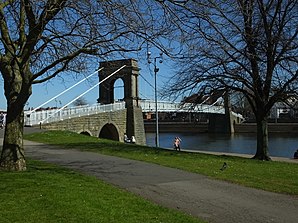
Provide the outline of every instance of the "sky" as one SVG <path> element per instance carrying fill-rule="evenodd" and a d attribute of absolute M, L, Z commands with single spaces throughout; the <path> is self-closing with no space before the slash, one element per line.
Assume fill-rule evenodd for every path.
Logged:
<path fill-rule="evenodd" d="M 83 79 L 83 76 L 88 76 L 96 71 L 97 63 L 90 71 L 83 74 L 82 77 L 75 79 L 71 78 L 62 80 L 58 78 L 53 78 L 50 82 L 33 85 L 33 92 L 26 105 L 25 110 L 38 107 L 45 103 Z M 61 107 L 69 103 L 89 89 L 96 85 L 98 81 L 97 71 L 92 77 L 73 88 L 62 95 L 42 106 L 43 107 Z M 154 100 L 154 80 L 153 63 L 149 64 L 145 61 L 138 61 L 140 69 L 139 84 L 139 97 L 143 99 L 150 99 Z M 163 63 L 156 63 L 159 70 L 157 74 L 157 91 L 160 92 L 173 74 L 171 63 L 167 60 L 164 60 Z M 99 95 L 99 87 L 97 86 L 84 95 L 82 97 L 86 100 L 88 104 L 95 104 Z M 0 78 L 0 110 L 6 110 L 7 104 L 4 94 L 4 83 L 1 75 Z M 116 81 L 115 86 L 115 99 L 123 98 L 123 85 L 122 81 Z M 159 56 L 159 54 L 155 55 L 152 55 L 153 58 Z M 72 104 L 68 105 L 72 107 Z"/>

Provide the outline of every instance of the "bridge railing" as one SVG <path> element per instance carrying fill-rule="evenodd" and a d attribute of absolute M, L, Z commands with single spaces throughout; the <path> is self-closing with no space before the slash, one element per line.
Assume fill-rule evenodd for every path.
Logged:
<path fill-rule="evenodd" d="M 103 105 L 99 104 L 80 106 L 65 108 L 63 110 L 55 109 L 51 109 L 32 112 L 28 111 L 25 112 L 25 125 L 30 126 L 37 125 L 41 123 L 47 123 L 54 122 L 77 117 L 91 115 L 96 114 L 102 112 L 108 112 L 125 109 L 125 102 L 118 102 L 113 104 Z"/>
<path fill-rule="evenodd" d="M 218 113 L 223 114 L 225 111 L 223 106 L 219 105 L 208 105 L 204 104 L 198 105 L 194 105 L 190 103 L 186 103 L 182 105 L 181 103 L 177 102 L 168 102 L 158 101 L 157 104 L 158 112 L 186 112 L 207 113 Z M 156 108 L 156 105 L 155 101 L 146 100 L 142 100 L 141 103 L 142 111 L 145 112 L 155 112 Z"/>

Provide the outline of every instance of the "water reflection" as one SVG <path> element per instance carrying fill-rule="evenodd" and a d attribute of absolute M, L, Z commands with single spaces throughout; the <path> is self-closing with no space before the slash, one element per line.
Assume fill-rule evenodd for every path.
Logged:
<path fill-rule="evenodd" d="M 227 135 L 221 134 L 193 133 L 190 134 L 186 133 L 159 133 L 160 147 L 168 148 L 172 148 L 174 136 L 179 136 L 182 140 L 181 149 L 196 150 L 223 152 L 236 153 L 249 154 L 254 155 L 256 151 L 256 134 L 239 134 Z M 285 157 L 292 158 L 294 153 L 298 147 L 298 140 L 297 136 L 288 134 L 270 134 L 269 137 L 269 154 L 272 156 Z M 147 145 L 151 146 L 155 146 L 155 133 L 146 133 Z"/>

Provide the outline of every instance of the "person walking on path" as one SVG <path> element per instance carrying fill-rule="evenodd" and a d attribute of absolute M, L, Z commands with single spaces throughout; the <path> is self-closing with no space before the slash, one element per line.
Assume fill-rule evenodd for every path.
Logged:
<path fill-rule="evenodd" d="M 180 144 L 182 140 L 178 137 L 175 137 L 174 142 L 174 149 L 177 151 L 181 151 Z"/>

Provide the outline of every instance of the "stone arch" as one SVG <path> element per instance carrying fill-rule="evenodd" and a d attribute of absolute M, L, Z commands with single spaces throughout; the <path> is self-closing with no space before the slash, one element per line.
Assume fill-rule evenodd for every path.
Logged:
<path fill-rule="evenodd" d="M 118 69 L 124 65 L 126 66 L 99 85 L 99 94 L 98 103 L 105 104 L 109 104 L 114 103 L 114 84 L 117 79 L 122 78 L 124 85 L 124 101 L 129 104 L 133 99 L 137 104 L 138 98 L 138 81 L 139 69 L 137 61 L 133 59 L 122 59 L 124 60 L 106 61 L 100 63 L 100 67 L 104 69 L 99 72 L 99 81 L 100 81 L 106 78 Z"/>
<path fill-rule="evenodd" d="M 88 136 L 92 136 L 92 134 L 88 131 L 81 131 L 78 133 L 84 135 Z"/>
<path fill-rule="evenodd" d="M 108 123 L 104 125 L 101 129 L 99 133 L 99 136 L 97 137 L 101 138 L 110 139 L 110 140 L 119 141 L 119 133 L 115 125 L 111 123 Z"/>

